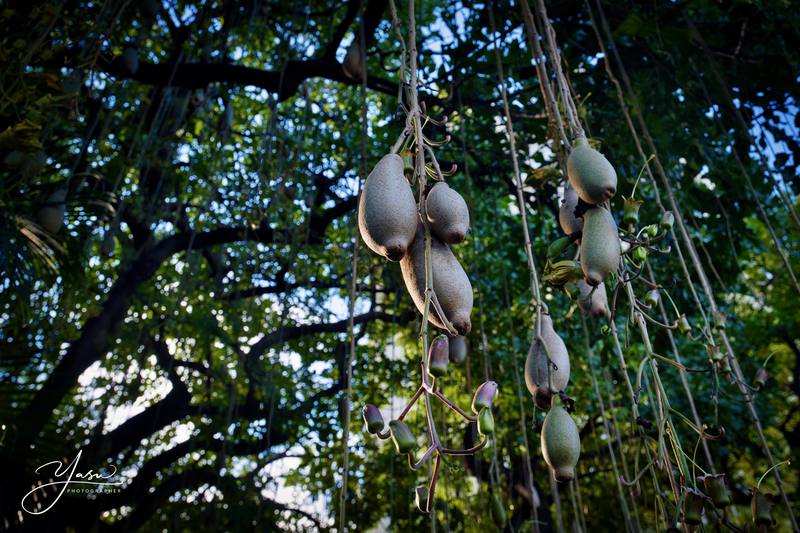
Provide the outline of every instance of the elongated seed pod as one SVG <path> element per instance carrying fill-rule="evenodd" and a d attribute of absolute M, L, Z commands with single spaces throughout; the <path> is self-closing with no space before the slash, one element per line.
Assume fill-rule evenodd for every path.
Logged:
<path fill-rule="evenodd" d="M 363 64 L 359 37 L 358 34 L 348 49 L 342 64 L 342 69 L 346 76 L 353 80 L 361 80 L 363 75 Z"/>
<path fill-rule="evenodd" d="M 552 394 L 564 391 L 568 384 L 570 377 L 570 364 L 569 355 L 565 344 L 561 338 L 555 331 L 549 314 L 543 314 L 541 334 L 542 340 L 541 345 L 535 338 L 529 350 L 525 367 L 525 376 L 526 384 L 536 403 L 540 408 L 545 409 L 549 408 Z"/>
<path fill-rule="evenodd" d="M 619 265 L 621 252 L 616 223 L 608 210 L 601 207 L 596 207 L 587 210 L 584 214 L 584 225 L 580 251 L 581 266 L 585 276 L 586 281 L 589 285 L 596 286 L 603 282 L 610 272 L 615 272 Z"/>
<path fill-rule="evenodd" d="M 572 418 L 561 405 L 553 405 L 543 421 L 541 433 L 541 445 L 544 459 L 550 467 L 554 478 L 558 481 L 571 481 L 575 475 L 575 467 L 580 455 L 580 440 L 578 430 Z"/>
<path fill-rule="evenodd" d="M 430 190 L 426 199 L 426 213 L 432 233 L 442 241 L 449 244 L 458 244 L 464 240 L 469 226 L 469 213 L 467 205 L 462 196 L 443 182 L 438 182 Z"/>
<path fill-rule="evenodd" d="M 579 295 L 577 301 L 578 305 L 582 312 L 594 318 L 599 318 L 610 314 L 605 286 L 602 282 L 594 288 L 583 280 L 580 280 L 576 282 L 579 291 Z"/>
<path fill-rule="evenodd" d="M 358 221 L 360 233 L 364 241 L 372 251 L 392 261 L 398 261 L 405 256 L 407 250 L 414 238 L 418 222 L 417 208 L 410 186 L 403 173 L 403 160 L 398 154 L 389 154 L 382 158 L 367 177 L 359 200 Z"/>
<path fill-rule="evenodd" d="M 467 335 L 471 329 L 471 312 L 473 304 L 473 294 L 470 282 L 464 270 L 448 246 L 431 235 L 431 255 L 432 285 L 446 318 L 450 320 L 460 335 Z M 401 270 L 407 289 L 418 310 L 423 313 L 425 296 L 425 242 L 424 231 L 421 224 L 406 255 L 400 262 Z M 428 314 L 429 321 L 435 326 L 441 329 L 446 329 L 444 322 L 438 315 L 432 304 Z"/>
<path fill-rule="evenodd" d="M 51 233 L 57 233 L 62 226 L 65 218 L 66 210 L 65 201 L 67 193 L 67 189 L 62 187 L 53 192 L 46 200 L 47 205 L 40 208 L 37 213 L 37 220 L 40 226 Z"/>
<path fill-rule="evenodd" d="M 583 225 L 583 219 L 575 216 L 575 212 L 578 202 L 578 195 L 571 185 L 566 185 L 564 192 L 564 198 L 559 210 L 559 222 L 565 235 L 570 235 L 582 231 Z"/>
<path fill-rule="evenodd" d="M 602 154 L 590 146 L 586 138 L 578 138 L 575 143 L 574 147 L 567 161 L 567 172 L 570 183 L 581 199 L 590 204 L 598 204 L 615 196 L 617 184 L 617 175 L 615 169 Z"/>

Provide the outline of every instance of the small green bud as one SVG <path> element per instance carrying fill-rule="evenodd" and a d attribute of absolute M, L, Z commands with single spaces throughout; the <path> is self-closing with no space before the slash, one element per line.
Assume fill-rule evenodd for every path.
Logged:
<path fill-rule="evenodd" d="M 385 424 L 380 410 L 374 404 L 365 404 L 362 410 L 362 415 L 366 425 L 368 433 L 372 434 L 376 434 L 383 431 Z"/>
<path fill-rule="evenodd" d="M 722 311 L 717 311 L 713 313 L 713 323 L 715 328 L 720 331 L 726 329 L 726 316 Z"/>
<path fill-rule="evenodd" d="M 482 409 L 479 415 L 478 420 L 478 430 L 481 435 L 490 435 L 494 434 L 495 428 L 495 424 L 491 408 L 487 407 Z"/>
<path fill-rule="evenodd" d="M 606 324 L 605 324 L 601 326 L 601 334 L 604 335 L 609 335 L 612 331 L 610 327 Z"/>
<path fill-rule="evenodd" d="M 685 314 L 681 314 L 677 321 L 678 330 L 682 333 L 687 335 L 691 333 L 692 327 L 687 318 Z"/>
<path fill-rule="evenodd" d="M 481 412 L 482 409 L 487 408 L 491 408 L 493 400 L 497 392 L 498 388 L 496 382 L 492 381 L 487 381 L 480 385 L 474 394 L 471 407 L 473 412 L 477 414 Z"/>
<path fill-rule="evenodd" d="M 624 198 L 624 205 L 623 222 L 627 224 L 637 224 L 639 220 L 639 210 L 643 202 L 634 198 Z"/>
<path fill-rule="evenodd" d="M 654 308 L 657 306 L 660 299 L 660 293 L 658 289 L 652 289 L 646 293 L 644 301 L 647 306 Z"/>
<path fill-rule="evenodd" d="M 632 256 L 635 261 L 639 263 L 644 262 L 646 259 L 648 254 L 646 249 L 642 247 L 637 247 L 632 251 Z"/>
<path fill-rule="evenodd" d="M 758 368 L 755 375 L 754 382 L 755 386 L 759 387 L 764 387 L 769 377 L 768 371 L 764 366 Z"/>
<path fill-rule="evenodd" d="M 670 211 L 665 211 L 662 215 L 659 224 L 660 228 L 668 232 L 673 227 L 674 223 L 674 214 Z"/>
<path fill-rule="evenodd" d="M 657 236 L 659 227 L 654 224 L 650 224 L 652 225 L 648 225 L 645 229 L 645 232 L 650 239 L 654 238 Z"/>
<path fill-rule="evenodd" d="M 389 425 L 391 437 L 396 447 L 398 453 L 404 454 L 412 451 L 416 446 L 416 439 L 406 424 L 399 420 L 391 420 Z"/>

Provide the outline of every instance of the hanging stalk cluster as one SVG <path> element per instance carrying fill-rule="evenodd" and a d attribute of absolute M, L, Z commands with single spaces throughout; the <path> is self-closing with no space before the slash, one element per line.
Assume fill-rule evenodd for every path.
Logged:
<path fill-rule="evenodd" d="M 426 514 L 432 511 L 436 486 L 443 457 L 471 455 L 485 447 L 495 427 L 491 406 L 498 387 L 493 381 L 486 381 L 474 392 L 471 414 L 462 409 L 442 393 L 437 381 L 446 374 L 450 357 L 449 336 L 467 335 L 471 328 L 472 290 L 469 279 L 448 245 L 463 242 L 469 225 L 469 212 L 463 198 L 446 184 L 446 177 L 455 173 L 457 167 L 442 171 L 433 148 L 449 142 L 449 137 L 441 141 L 433 141 L 422 131 L 427 124 L 445 126 L 446 119 L 437 120 L 428 115 L 418 96 L 416 29 L 414 0 L 410 0 L 408 18 L 408 46 L 404 43 L 394 3 L 391 4 L 393 22 L 403 48 L 400 103 L 406 117 L 405 129 L 389 154 L 382 159 L 367 178 L 359 203 L 359 227 L 362 237 L 370 249 L 392 261 L 399 261 L 407 289 L 422 316 L 420 331 L 421 348 L 421 383 L 398 417 L 390 421 L 387 430 L 379 409 L 371 404 L 364 405 L 363 414 L 368 432 L 384 440 L 391 438 L 398 453 L 407 454 L 409 467 L 416 471 L 433 459 L 433 469 L 428 483 L 417 488 L 417 507 Z M 440 438 L 432 406 L 433 398 L 467 422 L 475 425 L 482 438 L 478 444 L 466 449 L 447 448 Z M 423 398 L 429 446 L 418 460 L 415 456 L 417 441 L 404 419 L 419 399 Z M 436 336 L 429 344 L 429 323 L 448 333 Z M 416 202 L 410 187 L 415 185 L 418 189 Z"/>

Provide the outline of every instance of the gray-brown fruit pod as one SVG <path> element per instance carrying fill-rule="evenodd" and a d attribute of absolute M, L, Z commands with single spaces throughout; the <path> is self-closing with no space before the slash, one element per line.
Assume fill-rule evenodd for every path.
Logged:
<path fill-rule="evenodd" d="M 426 200 L 426 213 L 432 233 L 442 241 L 449 244 L 457 244 L 464 241 L 470 222 L 468 207 L 463 197 L 444 182 L 437 182 L 428 193 Z"/>
<path fill-rule="evenodd" d="M 561 338 L 555 331 L 549 314 L 542 314 L 541 343 L 534 339 L 528 353 L 525 366 L 525 379 L 528 389 L 537 405 L 544 410 L 549 408 L 552 395 L 565 390 L 569 382 L 570 376 L 570 364 L 569 355 L 565 344 Z"/>
<path fill-rule="evenodd" d="M 462 363 L 467 358 L 468 352 L 468 346 L 466 337 L 460 335 L 455 337 L 451 336 L 449 338 L 449 355 L 450 361 L 456 364 Z"/>
<path fill-rule="evenodd" d="M 406 255 L 407 250 L 414 238 L 418 222 L 417 208 L 411 188 L 403 173 L 403 160 L 398 154 L 388 154 L 381 159 L 366 179 L 359 199 L 358 218 L 359 230 L 363 240 L 372 251 L 392 261 L 398 261 Z"/>
<path fill-rule="evenodd" d="M 561 482 L 573 480 L 575 474 L 575 467 L 580 455 L 580 439 L 577 427 L 569 413 L 560 405 L 554 405 L 549 411 L 544 420 L 541 432 L 541 445 L 544 458 L 556 480 Z"/>
<path fill-rule="evenodd" d="M 596 207 L 587 210 L 584 214 L 584 225 L 580 249 L 580 262 L 587 283 L 593 287 L 603 283 L 610 272 L 615 272 L 619 265 L 621 252 L 617 226 L 612 215 L 606 208 Z"/>
<path fill-rule="evenodd" d="M 471 312 L 473 304 L 473 294 L 471 284 L 463 268 L 448 246 L 431 235 L 431 254 L 432 286 L 444 313 L 460 335 L 467 335 L 471 329 Z M 406 287 L 418 310 L 422 312 L 424 307 L 425 281 L 425 240 L 423 226 L 420 224 L 408 252 L 399 263 Z M 446 329 L 445 324 L 431 304 L 428 316 L 431 323 L 438 328 Z"/>
<path fill-rule="evenodd" d="M 579 293 L 577 300 L 578 306 L 582 312 L 594 318 L 598 318 L 610 315 L 606 290 L 605 285 L 601 282 L 595 289 L 584 280 L 580 280 L 576 282 Z"/>
<path fill-rule="evenodd" d="M 583 225 L 583 219 L 575 216 L 575 212 L 578 202 L 578 196 L 574 189 L 568 183 L 564 190 L 564 198 L 559 210 L 559 221 L 562 229 L 567 236 L 582 231 Z"/>
<path fill-rule="evenodd" d="M 570 183 L 581 199 L 590 204 L 598 204 L 608 200 L 615 195 L 617 186 L 617 175 L 615 170 L 608 160 L 598 151 L 591 147 L 584 136 L 576 140 L 572 151 L 567 161 L 567 172 Z"/>
<path fill-rule="evenodd" d="M 342 64 L 342 69 L 346 76 L 354 80 L 361 80 L 363 75 L 363 66 L 361 48 L 358 36 L 356 38 L 349 47 Z"/>

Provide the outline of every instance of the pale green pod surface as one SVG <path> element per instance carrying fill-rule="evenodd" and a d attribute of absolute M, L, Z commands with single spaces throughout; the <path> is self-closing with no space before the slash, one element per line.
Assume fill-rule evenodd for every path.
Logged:
<path fill-rule="evenodd" d="M 465 239 L 470 220 L 467 204 L 461 195 L 443 182 L 438 182 L 432 188 L 428 194 L 426 201 L 426 213 L 432 233 L 442 241 L 449 244 L 459 244 Z"/>
<path fill-rule="evenodd" d="M 575 475 L 575 467 L 580 455 L 580 440 L 577 427 L 569 413 L 561 405 L 553 405 L 544 420 L 541 432 L 541 445 L 545 461 L 551 468 L 554 478 L 558 481 L 571 481 Z"/>
<path fill-rule="evenodd" d="M 65 218 L 66 210 L 65 201 L 67 192 L 66 188 L 60 188 L 53 192 L 46 201 L 47 204 L 38 210 L 37 215 L 37 220 L 40 226 L 51 233 L 57 233 L 62 226 Z"/>
<path fill-rule="evenodd" d="M 580 250 L 580 262 L 587 284 L 594 286 L 601 284 L 606 278 L 610 272 L 615 272 L 619 265 L 621 252 L 619 239 L 616 224 L 610 212 L 602 207 L 595 207 L 587 210 L 584 214 L 584 227 Z"/>
<path fill-rule="evenodd" d="M 579 295 L 577 301 L 578 305 L 582 312 L 594 318 L 598 318 L 610 315 L 606 290 L 605 285 L 601 283 L 592 291 L 593 287 L 584 280 L 580 280 L 575 283 L 579 291 Z"/>
<path fill-rule="evenodd" d="M 571 186 L 567 185 L 564 191 L 564 198 L 559 210 L 559 221 L 562 229 L 566 235 L 570 235 L 574 233 L 582 231 L 583 225 L 583 219 L 576 217 L 574 213 L 578 203 L 578 195 Z"/>
<path fill-rule="evenodd" d="M 392 261 L 398 261 L 405 256 L 408 249 L 414 238 L 417 227 L 418 217 L 416 205 L 411 188 L 403 173 L 403 160 L 398 154 L 388 154 L 381 159 L 366 179 L 359 200 L 358 219 L 359 231 L 364 241 L 372 251 Z"/>
<path fill-rule="evenodd" d="M 543 409 L 549 408 L 552 393 L 564 392 L 570 380 L 570 364 L 569 355 L 565 344 L 558 334 L 554 330 L 551 317 L 547 314 L 542 314 L 542 343 L 541 347 L 534 339 L 528 354 L 525 367 L 525 376 L 526 384 L 536 403 Z"/>
<path fill-rule="evenodd" d="M 432 286 L 447 319 L 451 321 L 459 335 L 467 335 L 471 329 L 471 312 L 473 305 L 473 296 L 472 287 L 466 273 L 448 246 L 432 236 L 431 247 Z M 422 313 L 424 308 L 425 278 L 425 244 L 424 231 L 420 225 L 412 244 L 400 263 L 402 273 L 406 287 L 418 310 Z M 438 328 L 447 329 L 431 304 L 428 316 L 431 323 Z"/>
<path fill-rule="evenodd" d="M 617 175 L 615 170 L 608 160 L 598 151 L 591 147 L 585 138 L 578 138 L 575 143 L 573 150 L 567 161 L 567 172 L 570 183 L 581 199 L 590 204 L 598 204 L 615 196 L 617 184 Z"/>

